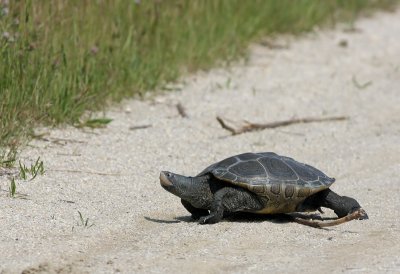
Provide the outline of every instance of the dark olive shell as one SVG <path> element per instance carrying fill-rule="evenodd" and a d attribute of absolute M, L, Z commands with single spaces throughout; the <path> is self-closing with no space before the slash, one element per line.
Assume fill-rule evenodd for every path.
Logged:
<path fill-rule="evenodd" d="M 265 152 L 263 153 L 246 153 L 230 157 L 214 164 L 208 167 L 197 176 L 201 176 L 210 173 L 219 179 L 245 188 L 259 195 L 268 197 L 275 196 L 280 196 L 284 199 L 289 199 L 294 198 L 298 200 L 303 200 L 307 197 L 315 193 L 328 188 L 334 183 L 335 179 L 329 177 L 319 170 L 309 165 L 301 163 L 289 157 L 281 156 L 271 152 Z"/>

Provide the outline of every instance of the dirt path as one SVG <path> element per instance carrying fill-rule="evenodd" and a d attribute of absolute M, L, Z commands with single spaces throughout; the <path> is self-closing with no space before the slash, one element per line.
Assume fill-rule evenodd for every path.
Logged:
<path fill-rule="evenodd" d="M 42 156 L 47 173 L 32 181 L 18 182 L 17 192 L 27 195 L 27 199 L 13 199 L 6 196 L 9 182 L 5 176 L 0 176 L 0 231 L 0 273 L 19 273 L 56 272 L 65 273 L 158 272 L 177 273 L 200 272 L 216 273 L 229 272 L 328 272 L 400 273 L 400 200 L 398 196 L 400 189 L 400 10 L 361 20 L 356 24 L 356 32 L 346 32 L 340 27 L 335 31 L 311 34 L 290 43 L 288 50 L 254 46 L 248 63 L 234 66 L 229 70 L 215 70 L 188 78 L 180 85 L 181 91 L 171 92 L 143 102 L 131 100 L 105 114 L 114 120 L 107 128 L 83 131 L 72 128 L 50 131 L 47 140 L 34 140 L 21 157 L 27 164 Z M 225 221 L 211 226 L 201 226 L 191 220 L 178 199 L 162 189 L 158 181 L 159 170 L 168 170 L 193 176 L 211 163 L 228 156 L 247 151 L 273 151 L 316 166 L 337 179 L 332 189 L 341 194 L 355 197 L 369 213 L 370 220 L 353 222 L 324 230 L 310 228 L 275 218 Z M 350 116 L 348 121 L 302 124 L 232 136 L 216 122 L 217 114 L 238 121 L 245 119 L 255 122 L 269 122 L 305 117 Z M 94 225 L 90 227 L 79 225 L 78 211 Z M 190 117 L 182 118 L 175 107 L 180 102 Z M 144 129 L 131 129 L 142 125 L 152 125 Z M 325 215 L 334 216 L 328 209 Z"/>

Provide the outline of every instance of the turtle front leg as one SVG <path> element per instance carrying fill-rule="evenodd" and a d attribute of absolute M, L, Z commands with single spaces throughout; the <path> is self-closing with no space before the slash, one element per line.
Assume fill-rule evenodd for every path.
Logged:
<path fill-rule="evenodd" d="M 194 207 L 192 204 L 187 201 L 183 199 L 181 199 L 181 202 L 182 204 L 185 208 L 187 210 L 192 214 L 192 219 L 197 220 L 201 217 L 204 216 L 209 215 L 209 211 L 208 210 Z"/>
<path fill-rule="evenodd" d="M 263 206 L 259 199 L 253 194 L 246 190 L 241 188 L 227 187 L 223 187 L 215 192 L 213 202 L 212 202 L 209 215 L 201 217 L 199 220 L 199 224 L 213 224 L 219 222 L 223 217 L 225 213 L 240 211 L 255 211 L 259 210 L 263 208 Z"/>
<path fill-rule="evenodd" d="M 225 195 L 229 192 L 229 188 L 223 188 L 219 190 L 214 194 L 214 200 L 213 200 L 211 205 L 210 212 L 207 216 L 202 216 L 199 220 L 199 224 L 213 224 L 218 222 L 223 218 L 224 210 L 223 200 Z"/>

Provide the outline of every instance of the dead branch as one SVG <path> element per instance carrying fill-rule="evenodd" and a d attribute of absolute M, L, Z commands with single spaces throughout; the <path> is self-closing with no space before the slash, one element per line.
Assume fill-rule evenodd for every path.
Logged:
<path fill-rule="evenodd" d="M 229 131 L 234 135 L 242 134 L 242 133 L 274 128 L 288 126 L 293 124 L 308 123 L 318 122 L 333 121 L 340 121 L 347 120 L 350 118 L 346 116 L 327 117 L 321 118 L 303 118 L 293 119 L 275 122 L 267 123 L 265 124 L 253 123 L 246 121 L 242 127 L 236 128 L 230 125 L 220 117 L 218 115 L 216 118 L 217 120 L 223 128 Z"/>

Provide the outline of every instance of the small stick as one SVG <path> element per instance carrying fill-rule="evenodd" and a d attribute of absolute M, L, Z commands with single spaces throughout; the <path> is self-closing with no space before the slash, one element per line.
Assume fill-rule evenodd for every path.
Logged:
<path fill-rule="evenodd" d="M 43 137 L 49 133 L 41 133 L 43 134 L 33 135 L 31 136 L 35 139 L 36 139 L 47 142 L 50 142 L 61 145 L 65 145 L 61 142 L 70 143 L 88 143 L 85 141 L 70 139 L 63 138 L 49 137 L 47 137 L 49 138 Z"/>
<path fill-rule="evenodd" d="M 181 103 L 177 103 L 179 104 L 176 104 L 176 107 L 180 116 L 184 118 L 188 118 L 188 115 L 184 107 Z"/>
<path fill-rule="evenodd" d="M 59 200 L 59 201 L 67 203 L 74 203 L 76 202 L 68 200 L 60 199 Z"/>
<path fill-rule="evenodd" d="M 152 125 L 148 125 L 150 124 L 146 125 L 132 126 L 128 129 L 131 130 L 135 130 L 144 129 L 152 127 Z"/>
<path fill-rule="evenodd" d="M 305 123 L 319 122 L 330 121 L 340 121 L 347 120 L 350 118 L 346 116 L 327 117 L 321 118 L 303 118 L 287 120 L 269 123 L 263 124 L 254 123 L 248 122 L 243 126 L 237 129 L 227 124 L 221 117 L 217 116 L 216 118 L 217 120 L 223 128 L 229 131 L 234 135 L 242 134 L 242 133 L 262 130 L 286 126 L 294 124 Z"/>
<path fill-rule="evenodd" d="M 61 153 L 57 153 L 57 155 L 62 156 L 81 156 L 81 154 L 75 154 Z"/>
<path fill-rule="evenodd" d="M 50 169 L 46 171 L 62 172 L 77 173 L 83 173 L 99 175 L 112 176 L 121 176 L 121 174 L 115 173 L 106 173 L 94 171 L 86 171 L 80 170 L 62 169 Z"/>
<path fill-rule="evenodd" d="M 307 220 L 302 218 L 296 217 L 293 218 L 295 222 L 316 228 L 320 228 L 338 225 L 352 220 L 359 219 L 367 215 L 363 209 L 358 209 L 352 213 L 347 215 L 344 217 L 331 221 L 321 221 L 323 222 Z"/>

